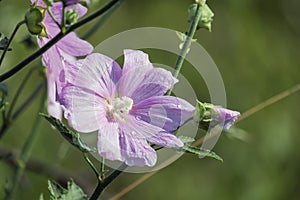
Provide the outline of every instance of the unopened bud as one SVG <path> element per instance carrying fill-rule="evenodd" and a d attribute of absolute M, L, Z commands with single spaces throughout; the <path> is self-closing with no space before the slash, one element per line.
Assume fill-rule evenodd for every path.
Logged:
<path fill-rule="evenodd" d="M 41 36 L 46 37 L 48 37 L 46 32 L 45 27 L 42 23 L 45 13 L 45 9 L 37 6 L 35 7 L 33 7 L 28 10 L 25 15 L 25 20 L 28 31 L 32 34 Z"/>

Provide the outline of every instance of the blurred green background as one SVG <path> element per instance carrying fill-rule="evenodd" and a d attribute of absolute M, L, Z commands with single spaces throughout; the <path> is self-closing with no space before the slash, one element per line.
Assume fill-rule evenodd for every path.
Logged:
<path fill-rule="evenodd" d="M 191 155 L 186 155 L 162 170 L 121 198 L 124 199 L 179 199 L 194 199 L 209 200 L 213 199 L 232 200 L 265 200 L 300 199 L 300 122 L 299 106 L 300 91 L 258 112 L 252 116 L 238 123 L 238 126 L 249 133 L 250 139 L 246 142 L 230 139 L 223 135 L 213 150 L 224 158 L 223 163 L 210 159 L 199 159 Z M 274 95 L 299 83 L 300 65 L 299 55 L 300 37 L 300 2 L 296 0 L 287 1 L 279 0 L 248 0 L 238 1 L 230 0 L 228 1 L 207 1 L 215 14 L 212 33 L 203 30 L 196 32 L 196 37 L 215 61 L 222 75 L 226 88 L 228 107 L 243 112 Z M 193 0 L 155 0 L 149 1 L 125 0 L 118 9 L 89 41 L 94 45 L 117 33 L 133 28 L 150 26 L 167 28 L 185 32 L 189 26 L 187 22 L 187 10 Z M 54 130 L 43 119 L 31 158 L 44 163 L 51 169 L 57 169 L 68 177 L 72 177 L 90 195 L 96 185 L 96 179 L 79 151 L 72 147 Z M 35 101 L 18 119 L 0 141 L 0 150 L 18 153 L 22 147 L 36 117 L 40 98 L 36 97 Z M 29 6 L 29 1 L 15 1 L 1 0 L 0 5 L 0 32 L 10 35 L 16 23 L 23 19 L 24 14 Z M 17 199 L 38 199 L 40 192 L 48 196 L 47 185 L 48 176 L 42 174 L 42 170 L 32 171 L 28 170 L 22 180 Z M 22 27 L 12 44 L 13 51 L 8 53 L 0 72 L 4 72 L 34 51 L 20 43 L 28 33 L 25 27 Z M 107 199 L 144 174 L 131 174 L 123 173 L 104 193 L 102 198 Z M 11 185 L 14 172 L 14 167 L 1 158 L 0 163 L 0 200 L 4 197 L 5 188 Z M 193 74 L 185 70 L 183 72 L 199 93 L 199 99 L 210 100 L 204 82 L 193 79 Z M 176 56 L 149 50 L 151 60 L 171 66 L 175 63 Z M 27 68 L 7 81 L 10 89 L 9 100 L 13 97 L 22 78 L 28 70 Z M 34 89 L 40 78 L 36 73 L 23 91 L 19 103 Z M 92 23 L 77 32 L 82 36 Z M 60 174 L 56 174 L 60 181 L 64 181 Z M 105 2 L 101 1 L 94 6 L 99 6 Z"/>

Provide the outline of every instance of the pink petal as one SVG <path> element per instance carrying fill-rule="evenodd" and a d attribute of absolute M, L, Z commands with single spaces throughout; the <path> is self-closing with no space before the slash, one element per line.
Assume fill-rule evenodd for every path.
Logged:
<path fill-rule="evenodd" d="M 119 78 L 121 74 L 121 69 L 117 63 L 111 59 L 103 55 L 95 53 L 88 56 L 84 60 L 82 66 L 79 70 L 75 80 L 71 83 L 79 87 L 91 90 L 103 97 L 103 98 L 108 99 L 114 95 L 115 91 L 115 85 Z"/>
<path fill-rule="evenodd" d="M 49 115 L 50 115 L 58 119 L 61 119 L 62 117 L 62 108 L 60 104 L 56 101 L 56 91 L 55 82 L 53 78 L 53 77 L 48 75 L 47 78 L 47 83 L 48 89 L 47 87 L 48 97 L 48 111 Z"/>
<path fill-rule="evenodd" d="M 139 139 L 130 133 L 126 132 L 122 132 L 121 134 L 120 132 L 120 144 L 122 157 L 125 162 L 128 166 L 146 166 L 144 165 L 150 166 L 154 166 L 156 162 L 157 158 L 157 156 L 155 150 L 151 148 L 145 139 Z"/>
<path fill-rule="evenodd" d="M 195 108 L 185 100 L 176 97 L 170 96 L 155 96 L 147 99 L 135 105 L 131 111 L 131 114 L 137 117 L 146 122 L 151 124 L 162 128 L 168 132 L 172 132 L 192 117 L 193 112 Z"/>
<path fill-rule="evenodd" d="M 147 139 L 152 137 L 156 134 L 164 130 L 160 127 L 142 120 L 140 117 L 141 116 L 136 116 L 129 114 L 131 115 L 127 115 L 125 121 L 119 121 L 119 124 L 121 128 L 125 133 L 129 133 L 138 139 Z"/>
<path fill-rule="evenodd" d="M 153 68 L 146 73 L 143 80 L 134 91 L 131 96 L 135 103 L 137 103 L 145 99 L 149 98 L 153 96 L 160 96 L 166 93 L 178 80 L 174 78 L 170 72 L 166 70 L 159 68 Z"/>
<path fill-rule="evenodd" d="M 80 39 L 74 32 L 71 32 L 55 45 L 59 46 L 58 47 L 68 54 L 74 56 L 84 56 L 91 53 L 93 50 L 93 46 L 84 40 Z"/>
<path fill-rule="evenodd" d="M 148 55 L 148 54 L 138 50 L 131 50 L 127 49 L 125 50 L 124 51 L 124 59 L 123 74 L 127 73 L 128 71 L 137 69 L 138 68 L 142 67 L 146 69 L 152 69 L 153 67 L 149 60 Z"/>
<path fill-rule="evenodd" d="M 105 121 L 107 122 L 102 123 L 99 129 L 98 134 L 98 143 L 97 141 L 98 151 L 99 155 L 107 159 L 112 160 L 118 160 L 123 161 L 121 154 L 119 138 L 119 134 L 118 125 L 117 123 L 109 122 Z"/>
<path fill-rule="evenodd" d="M 147 141 L 158 145 L 163 147 L 174 148 L 179 148 L 183 146 L 184 145 L 180 139 L 179 139 L 174 135 L 170 133 L 162 132 L 160 132 L 151 137 L 152 138 L 147 139 Z"/>
<path fill-rule="evenodd" d="M 98 130 L 103 121 L 105 122 L 106 118 L 105 103 L 103 99 L 97 95 L 94 91 L 74 86 L 68 85 L 63 88 L 60 98 L 60 102 L 66 109 L 65 113 L 65 117 L 69 120 L 69 122 L 74 129 L 81 132 L 90 132 Z"/>

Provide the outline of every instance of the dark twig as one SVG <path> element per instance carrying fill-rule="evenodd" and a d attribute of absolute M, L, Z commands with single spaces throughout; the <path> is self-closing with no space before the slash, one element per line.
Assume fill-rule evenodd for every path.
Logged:
<path fill-rule="evenodd" d="M 30 63 L 45 52 L 60 40 L 69 33 L 75 30 L 91 21 L 105 13 L 107 11 L 116 4 L 122 1 L 120 0 L 112 0 L 98 10 L 91 14 L 87 17 L 76 23 L 68 28 L 65 33 L 61 32 L 60 32 L 52 39 L 46 44 L 41 48 L 26 58 L 25 59 L 10 70 L 1 75 L 0 76 L 0 82 L 2 82 L 15 74 L 25 67 L 26 65 Z"/>

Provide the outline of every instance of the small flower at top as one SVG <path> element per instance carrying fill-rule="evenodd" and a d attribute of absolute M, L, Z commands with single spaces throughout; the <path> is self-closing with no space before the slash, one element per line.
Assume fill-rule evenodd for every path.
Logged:
<path fill-rule="evenodd" d="M 222 127 L 226 130 L 228 130 L 234 123 L 240 115 L 240 113 L 236 111 L 234 111 L 218 106 L 208 103 L 203 103 L 199 101 L 197 101 L 197 107 L 194 113 L 194 119 L 198 124 L 199 122 L 199 127 L 205 130 L 212 128 L 218 125 Z"/>
<path fill-rule="evenodd" d="M 97 145 L 99 155 L 110 160 L 117 160 L 125 162 L 128 166 L 151 166 L 155 165 L 157 158 L 155 150 L 151 147 L 149 143 L 156 144 L 160 146 L 179 149 L 183 146 L 183 142 L 174 135 L 174 131 L 192 117 L 193 112 L 195 108 L 185 100 L 171 96 L 163 96 L 177 81 L 170 72 L 160 68 L 154 68 L 148 59 L 148 55 L 140 51 L 132 50 L 124 50 L 125 59 L 123 69 L 113 60 L 103 55 L 95 53 L 87 56 L 80 68 L 68 84 L 63 88 L 60 102 L 65 108 L 65 116 L 68 120 L 71 126 L 77 131 L 86 133 L 94 131 L 98 131 L 98 140 Z"/>
<path fill-rule="evenodd" d="M 67 80 L 68 75 L 65 73 L 69 71 L 68 68 L 73 68 L 76 61 L 76 56 L 85 56 L 93 51 L 93 46 L 84 40 L 80 39 L 74 32 L 71 32 L 49 49 L 43 54 L 43 63 L 47 68 L 48 96 L 48 113 L 54 117 L 61 119 L 62 113 L 61 105 L 57 101 L 57 100 L 62 88 L 65 84 Z M 37 40 L 40 47 L 44 46 L 47 43 L 53 38 L 61 31 L 59 26 L 55 23 L 53 19 L 48 12 L 45 12 L 45 15 L 42 22 L 41 22 L 45 30 L 47 37 L 39 35 Z M 62 2 L 54 2 L 50 8 L 52 14 L 55 19 L 59 22 L 61 21 L 62 17 L 63 6 Z M 71 10 L 76 10 L 79 18 L 83 16 L 87 11 L 87 8 L 79 4 L 73 4 L 66 7 L 66 11 Z M 31 0 L 33 4 L 37 7 L 45 9 L 47 7 L 43 0 Z"/>

